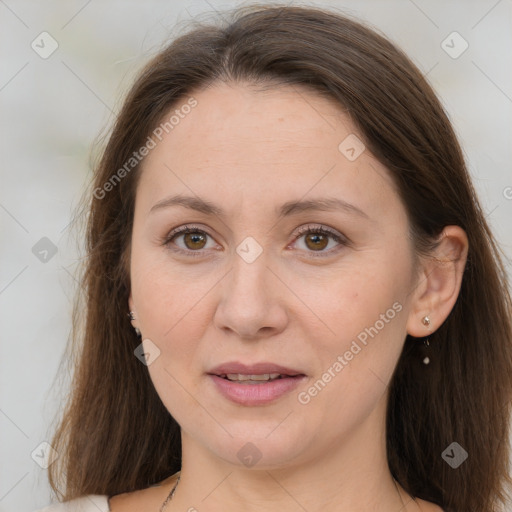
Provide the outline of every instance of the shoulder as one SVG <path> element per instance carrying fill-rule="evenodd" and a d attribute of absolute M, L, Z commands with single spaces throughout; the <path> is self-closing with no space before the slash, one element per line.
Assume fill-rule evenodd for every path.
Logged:
<path fill-rule="evenodd" d="M 108 496 L 104 495 L 87 495 L 65 502 L 52 504 L 42 509 L 35 510 L 34 512 L 109 512 Z"/>

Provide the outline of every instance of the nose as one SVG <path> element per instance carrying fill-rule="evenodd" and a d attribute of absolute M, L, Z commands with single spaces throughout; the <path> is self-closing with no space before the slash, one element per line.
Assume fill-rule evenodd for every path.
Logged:
<path fill-rule="evenodd" d="M 268 262 L 264 252 L 253 263 L 248 263 L 235 253 L 233 267 L 226 277 L 220 284 L 220 298 L 214 316 L 214 323 L 217 328 L 234 333 L 240 338 L 247 339 L 256 339 L 270 337 L 283 331 L 288 323 L 288 314 L 284 299 L 289 292 L 273 270 L 268 266 Z"/>

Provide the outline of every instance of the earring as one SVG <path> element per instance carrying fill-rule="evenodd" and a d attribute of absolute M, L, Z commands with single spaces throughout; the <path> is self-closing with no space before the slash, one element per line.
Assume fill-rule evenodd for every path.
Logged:
<path fill-rule="evenodd" d="M 131 321 L 135 320 L 135 316 L 133 311 L 131 311 L 128 313 L 128 317 L 129 317 Z M 141 332 L 139 328 L 135 327 L 134 328 L 135 332 L 137 336 L 137 337 L 141 337 Z"/>
<path fill-rule="evenodd" d="M 427 316 L 426 316 L 422 319 L 422 323 L 427 327 L 429 326 L 431 322 L 429 317 Z M 424 365 L 428 365 L 430 362 L 430 358 L 427 356 L 425 356 L 423 360 Z M 428 336 L 426 340 L 424 340 L 424 345 L 427 349 L 429 345 L 429 341 Z"/>
<path fill-rule="evenodd" d="M 427 355 L 423 360 L 423 362 L 426 366 L 427 365 L 430 363 L 430 359 Z M 429 342 L 428 337 L 424 342 L 425 347 L 427 347 L 429 346 Z"/>

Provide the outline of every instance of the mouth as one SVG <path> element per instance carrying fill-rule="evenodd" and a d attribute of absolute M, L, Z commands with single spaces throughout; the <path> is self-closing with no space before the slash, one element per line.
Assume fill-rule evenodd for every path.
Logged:
<path fill-rule="evenodd" d="M 263 362 L 246 364 L 236 361 L 221 364 L 212 369 L 207 373 L 227 378 L 231 380 L 249 380 L 245 377 L 251 378 L 255 376 L 255 380 L 265 380 L 274 379 L 280 377 L 291 377 L 299 375 L 305 375 L 302 371 L 269 362 Z"/>
<path fill-rule="evenodd" d="M 232 382 L 236 382 L 240 384 L 260 384 L 269 382 L 281 379 L 292 378 L 301 376 L 301 374 L 290 375 L 284 374 L 274 373 L 268 374 L 254 374 L 250 375 L 242 374 L 221 374 L 217 376 Z"/>
<path fill-rule="evenodd" d="M 208 375 L 215 385 L 216 390 L 224 397 L 235 403 L 247 406 L 264 405 L 273 402 L 287 394 L 297 387 L 307 377 L 303 372 L 271 363 L 259 363 L 251 365 L 244 365 L 237 362 L 221 365 L 208 372 Z"/>

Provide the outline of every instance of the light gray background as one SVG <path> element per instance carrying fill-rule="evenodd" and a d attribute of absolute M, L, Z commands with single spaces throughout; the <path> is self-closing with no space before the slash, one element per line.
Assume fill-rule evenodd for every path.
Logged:
<path fill-rule="evenodd" d="M 234 6 L 237 2 L 197 0 L 135 2 L 106 0 L 43 1 L 0 0 L 0 156 L 1 160 L 0 217 L 1 234 L 0 295 L 1 340 L 0 375 L 0 511 L 29 511 L 48 504 L 50 495 L 46 472 L 30 456 L 42 441 L 50 441 L 50 424 L 65 398 L 67 382 L 51 387 L 69 335 L 71 307 L 79 252 L 69 226 L 72 210 L 90 176 L 90 147 L 95 138 L 109 126 L 136 71 L 175 33 L 175 24 L 201 13 Z M 436 0 L 313 1 L 313 5 L 334 6 L 372 23 L 401 46 L 426 74 L 442 100 L 462 142 L 471 173 L 488 218 L 507 256 L 507 269 L 511 274 L 512 234 L 512 176 L 511 170 L 512 70 L 510 56 L 512 45 L 512 0 Z M 446 53 L 440 44 L 455 30 L 470 44 L 467 50 L 455 60 Z M 43 30 L 49 32 L 59 45 L 53 54 L 44 60 L 30 46 Z M 50 238 L 58 252 L 44 263 L 31 250 L 42 237 Z"/>

